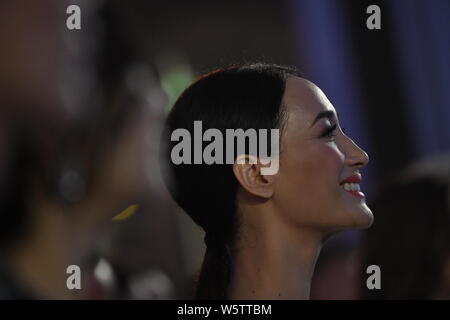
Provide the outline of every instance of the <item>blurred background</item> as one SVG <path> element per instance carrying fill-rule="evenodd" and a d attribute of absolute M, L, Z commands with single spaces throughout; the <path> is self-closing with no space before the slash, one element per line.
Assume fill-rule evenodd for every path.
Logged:
<path fill-rule="evenodd" d="M 450 0 L 337 1 L 329 0 L 237 1 L 128 0 L 66 1 L 43 0 L 36 4 L 28 0 L 0 2 L 0 170 L 1 224 L 0 287 L 6 287 L 4 297 L 66 297 L 43 280 L 45 273 L 60 265 L 81 264 L 83 272 L 81 298 L 154 299 L 189 298 L 204 254 L 203 233 L 175 204 L 164 187 L 157 159 L 161 124 L 178 95 L 198 76 L 215 68 L 241 62 L 264 62 L 295 66 L 322 89 L 340 114 L 340 122 L 347 132 L 370 156 L 370 164 L 363 172 L 362 186 L 375 215 L 374 225 L 368 231 L 345 233 L 329 240 L 318 261 L 312 288 L 312 299 L 450 299 L 450 157 Z M 366 267 L 372 263 L 381 267 L 382 290 L 370 291 L 366 288 Z M 81 10 L 81 30 L 68 30 L 66 7 L 76 3 Z M 369 30 L 366 25 L 368 6 L 374 4 L 381 8 L 381 29 Z M 128 211 L 116 220 L 111 218 L 128 207 Z M 57 248 L 51 244 L 61 237 L 65 239 Z M 64 252 L 73 248 L 76 253 L 68 258 Z M 66 228 L 63 236 L 54 230 Z"/>

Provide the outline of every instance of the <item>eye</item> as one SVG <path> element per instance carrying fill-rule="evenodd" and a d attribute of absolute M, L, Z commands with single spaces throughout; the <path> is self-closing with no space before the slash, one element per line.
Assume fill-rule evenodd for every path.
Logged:
<path fill-rule="evenodd" d="M 326 138 L 332 141 L 334 140 L 335 136 L 336 136 L 335 131 L 337 127 L 337 126 L 335 123 L 333 126 L 329 127 L 327 127 L 321 135 L 320 138 Z"/>

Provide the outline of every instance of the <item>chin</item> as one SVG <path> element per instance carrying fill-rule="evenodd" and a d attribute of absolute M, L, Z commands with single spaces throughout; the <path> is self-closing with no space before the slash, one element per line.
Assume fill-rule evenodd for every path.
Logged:
<path fill-rule="evenodd" d="M 374 219 L 374 217 L 370 209 L 365 205 L 361 208 L 355 212 L 353 212 L 354 222 L 354 229 L 365 229 L 369 228 L 372 224 Z"/>
<path fill-rule="evenodd" d="M 357 209 L 353 208 L 351 211 L 346 211 L 345 214 L 346 218 L 339 227 L 331 228 L 335 232 L 333 233 L 365 229 L 369 228 L 372 225 L 374 217 L 370 209 L 365 205 L 362 207 Z"/>

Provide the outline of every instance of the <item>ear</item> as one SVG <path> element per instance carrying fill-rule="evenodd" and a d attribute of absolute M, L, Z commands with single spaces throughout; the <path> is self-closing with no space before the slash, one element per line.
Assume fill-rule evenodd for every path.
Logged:
<path fill-rule="evenodd" d="M 257 157 L 249 155 L 241 155 L 236 158 L 235 164 L 234 162 L 233 167 L 233 171 L 235 176 L 243 188 L 250 193 L 256 196 L 268 199 L 272 197 L 274 191 L 273 188 L 273 183 L 276 175 L 266 175 L 262 174 L 261 169 L 267 167 L 259 162 Z"/>

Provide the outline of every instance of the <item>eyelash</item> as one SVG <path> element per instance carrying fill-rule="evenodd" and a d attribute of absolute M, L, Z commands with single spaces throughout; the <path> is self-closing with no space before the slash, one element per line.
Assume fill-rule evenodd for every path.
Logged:
<path fill-rule="evenodd" d="M 337 127 L 337 126 L 335 123 L 334 125 L 328 128 L 321 134 L 320 138 L 333 138 L 335 137 L 335 133 L 334 133 Z"/>

